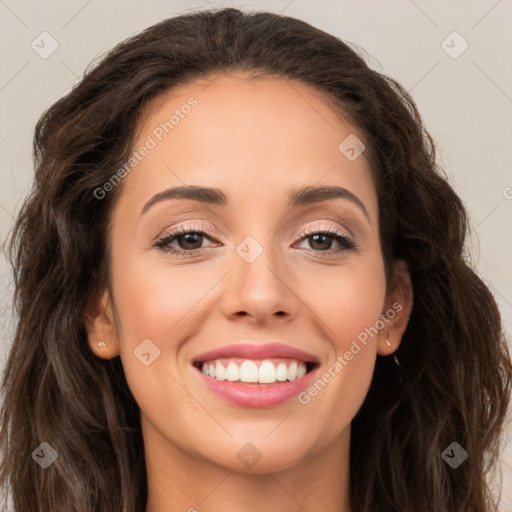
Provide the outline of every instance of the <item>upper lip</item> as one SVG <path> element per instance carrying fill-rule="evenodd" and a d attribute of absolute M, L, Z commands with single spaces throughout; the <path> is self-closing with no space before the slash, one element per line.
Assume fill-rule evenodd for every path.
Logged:
<path fill-rule="evenodd" d="M 285 358 L 294 359 L 303 362 L 308 362 L 318 364 L 319 361 L 317 357 L 292 346 L 281 343 L 271 343 L 259 344 L 243 342 L 224 346 L 204 353 L 198 356 L 193 358 L 192 362 L 194 363 L 217 359 L 234 357 L 238 358 L 251 359 Z"/>

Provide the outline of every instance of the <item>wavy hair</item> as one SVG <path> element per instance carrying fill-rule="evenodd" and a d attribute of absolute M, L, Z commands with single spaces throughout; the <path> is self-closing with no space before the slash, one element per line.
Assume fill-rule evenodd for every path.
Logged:
<path fill-rule="evenodd" d="M 436 161 L 435 146 L 409 93 L 394 80 L 370 68 L 357 50 L 337 38 L 302 21 L 268 12 L 245 12 L 228 8 L 195 12 L 163 20 L 124 41 L 90 65 L 73 89 L 44 112 L 36 125 L 33 144 L 35 175 L 33 187 L 20 209 L 8 239 L 7 254 L 14 273 L 16 328 L 3 378 L 0 438 L 3 462 L 0 472 L 0 487 L 18 512 L 142 512 L 147 499 L 147 479 L 138 407 L 129 390 L 119 357 L 106 361 L 95 356 L 89 348 L 83 314 L 87 304 L 109 281 L 110 254 L 107 226 L 112 209 L 123 189 L 122 183 L 99 201 L 92 192 L 103 185 L 129 157 L 144 110 L 152 99 L 194 79 L 241 70 L 251 74 L 300 81 L 324 95 L 340 115 L 351 120 L 364 136 L 378 193 L 380 233 L 387 276 L 395 259 L 406 260 L 414 289 L 414 308 L 397 354 L 398 367 L 390 357 L 378 357 L 370 389 L 363 404 L 353 420 L 350 451 L 350 501 L 353 512 L 490 512 L 496 503 L 485 476 L 496 466 L 512 384 L 512 365 L 495 299 L 472 267 L 464 247 L 469 222 L 465 208 Z M 58 460 L 45 471 L 31 460 L 32 451 L 46 441 L 58 452 Z M 470 454 L 455 471 L 440 455 L 455 440 Z"/>

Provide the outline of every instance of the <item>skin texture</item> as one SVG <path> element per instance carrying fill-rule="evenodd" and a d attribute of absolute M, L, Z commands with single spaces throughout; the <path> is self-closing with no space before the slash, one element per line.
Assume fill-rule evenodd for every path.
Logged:
<path fill-rule="evenodd" d="M 405 265 L 395 264 L 399 285 L 387 291 L 379 237 L 377 195 L 365 154 L 350 162 L 337 147 L 351 133 L 363 139 L 357 128 L 339 119 L 326 101 L 307 85 L 269 77 L 251 78 L 234 73 L 188 84 L 154 101 L 144 117 L 134 148 L 139 148 L 156 127 L 192 96 L 199 102 L 125 178 L 124 189 L 110 220 L 112 256 L 111 294 L 106 288 L 88 310 L 91 350 L 104 359 L 120 355 L 130 388 L 140 407 L 148 474 L 149 496 L 146 512 L 248 510 L 300 510 L 349 511 L 348 496 L 350 424 L 368 392 L 377 355 L 391 355 L 398 347 L 412 308 L 412 289 Z M 306 406 L 294 399 L 280 406 L 264 409 L 243 408 L 226 402 L 204 387 L 190 359 L 208 350 L 249 339 L 260 345 L 270 340 L 288 344 L 316 355 L 321 362 L 320 375 L 348 350 L 359 334 L 378 320 L 396 301 L 403 307 Z M 343 186 L 359 198 L 368 212 L 369 220 L 358 206 L 345 198 L 291 209 L 287 204 L 288 192 L 305 186 Z M 188 199 L 168 199 L 157 203 L 141 216 L 143 205 L 158 193 L 172 186 L 199 185 L 222 189 L 228 198 L 228 206 L 207 205 Z M 211 232 L 192 247 L 203 247 L 192 257 L 168 254 L 151 244 L 178 226 Z M 321 243 L 299 235 L 305 227 L 319 233 L 331 227 L 356 241 L 356 250 L 344 250 L 333 237 L 322 251 Z M 143 339 L 151 339 L 161 354 L 147 367 L 133 353 Z M 235 250 L 248 235 L 255 239 L 264 252 L 249 264 Z M 258 448 L 262 458 L 250 469 L 236 455 L 248 441 Z M 188 247 L 181 238 L 169 244 L 175 248 Z M 338 253 L 322 256 L 329 249 L 341 249 Z M 107 346 L 97 346 L 102 337 Z"/>

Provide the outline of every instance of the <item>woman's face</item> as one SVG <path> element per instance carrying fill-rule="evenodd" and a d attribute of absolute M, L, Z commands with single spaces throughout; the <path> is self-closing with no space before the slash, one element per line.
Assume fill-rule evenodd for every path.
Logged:
<path fill-rule="evenodd" d="M 140 407 L 145 444 L 156 453 L 180 453 L 236 471 L 264 472 L 293 467 L 329 449 L 338 440 L 349 440 L 350 425 L 369 388 L 377 354 L 395 351 L 403 331 L 395 297 L 387 296 L 383 258 L 379 239 L 377 197 L 368 162 L 358 140 L 364 139 L 356 128 L 339 119 L 327 103 L 305 84 L 270 78 L 249 80 L 243 75 L 219 75 L 212 81 L 202 81 L 184 86 L 157 100 L 146 114 L 134 147 L 136 156 L 111 219 L 112 297 L 106 291 L 102 298 L 106 313 L 96 318 L 91 347 L 98 356 L 107 358 L 120 355 L 131 391 Z M 198 187 L 212 189 L 191 198 L 165 192 L 176 188 Z M 306 360 L 313 371 L 293 381 L 295 370 Z M 202 374 L 201 366 L 217 368 L 219 378 Z M 190 234 L 167 240 L 162 240 L 176 228 Z M 249 345 L 248 351 L 232 350 L 238 344 Z M 269 344 L 285 345 L 266 353 Z M 259 382 L 235 383 L 242 371 L 243 380 Z M 223 347 L 227 352 L 203 355 Z M 96 345 L 102 336 L 108 346 Z M 395 301 L 394 315 L 388 314 Z M 379 323 L 380 314 L 389 316 Z"/>

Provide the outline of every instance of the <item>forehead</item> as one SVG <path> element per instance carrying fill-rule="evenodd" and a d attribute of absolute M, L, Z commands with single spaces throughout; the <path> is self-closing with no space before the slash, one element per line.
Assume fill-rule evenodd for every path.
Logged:
<path fill-rule="evenodd" d="M 243 193 L 267 187 L 269 194 L 279 190 L 289 190 L 292 185 L 317 184 L 325 185 L 340 184 L 371 190 L 373 186 L 369 164 L 364 154 L 352 162 L 340 149 L 340 144 L 351 137 L 363 138 L 359 129 L 343 119 L 330 101 L 316 90 L 302 83 L 277 77 L 253 77 L 239 72 L 228 75 L 214 75 L 175 88 L 152 101 L 145 110 L 133 148 L 134 152 L 144 146 L 151 147 L 126 179 L 127 193 L 147 196 L 169 185 L 208 185 Z"/>
<path fill-rule="evenodd" d="M 223 147 L 238 145 L 244 140 L 244 147 L 271 140 L 278 144 L 301 140 L 315 141 L 320 138 L 337 147 L 340 131 L 360 134 L 358 128 L 342 118 L 343 114 L 325 94 L 303 83 L 279 77 L 254 76 L 239 72 L 229 74 L 213 75 L 177 87 L 157 97 L 145 108 L 136 145 L 148 134 L 153 132 L 158 141 L 163 137 L 169 143 L 187 140 L 193 142 L 192 136 L 196 134 L 201 137 L 203 145 L 208 142 L 215 143 L 222 137 Z M 228 141 L 224 136 L 227 130 L 231 130 L 233 136 Z M 193 101 L 194 107 L 189 106 Z"/>

